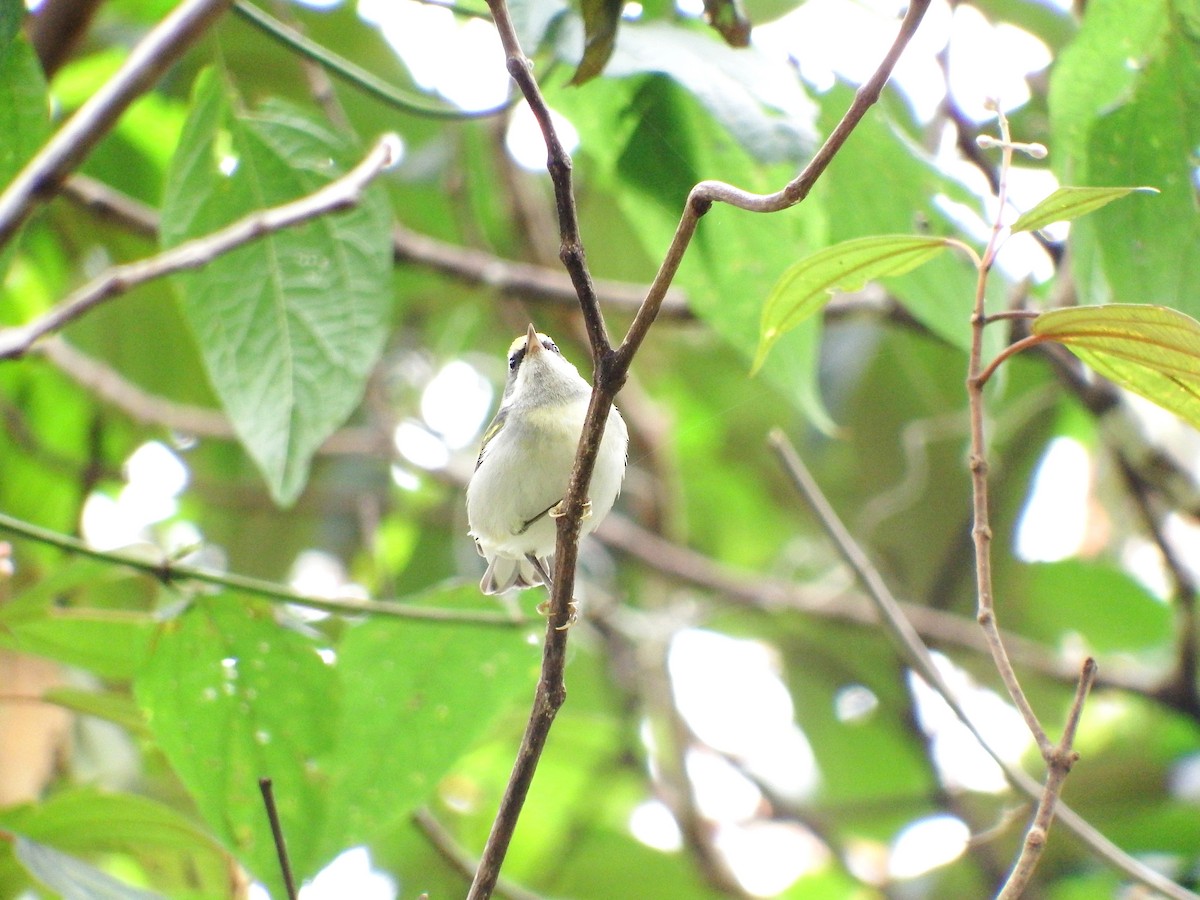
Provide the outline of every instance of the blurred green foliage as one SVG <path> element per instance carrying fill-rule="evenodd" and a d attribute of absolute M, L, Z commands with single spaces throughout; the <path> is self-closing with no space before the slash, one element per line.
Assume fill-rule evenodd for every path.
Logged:
<path fill-rule="evenodd" d="M 975 628 L 964 381 L 975 270 L 954 252 L 846 299 L 778 340 L 759 377 L 748 377 L 767 296 L 792 264 L 834 243 L 888 233 L 980 240 L 954 208 L 984 209 L 974 185 L 937 153 L 943 134 L 973 142 L 973 126 L 943 112 L 922 123 L 890 88 L 801 206 L 767 217 L 716 205 L 704 218 L 675 283 L 689 307 L 656 323 L 618 400 L 632 433 L 630 469 L 616 518 L 582 549 L 582 622 L 570 633 L 567 692 L 503 873 L 539 896 L 689 898 L 743 894 L 726 871 L 732 842 L 782 833 L 814 850 L 810 867 L 778 897 L 985 897 L 1001 882 L 1021 839 L 1020 798 L 950 784 L 903 660 L 880 627 L 854 615 L 866 602 L 765 445 L 772 428 L 791 434 L 836 507 L 933 646 L 981 688 L 1002 690 Z M 476 443 L 445 444 L 446 464 L 426 470 L 394 450 L 396 425 L 423 426 L 422 396 L 446 365 L 465 361 L 498 392 L 509 339 L 533 319 L 584 370 L 588 354 L 574 303 L 525 297 L 411 258 L 391 264 L 390 221 L 455 247 L 558 272 L 553 196 L 547 176 L 518 168 L 505 148 L 506 119 L 419 119 L 334 80 L 332 104 L 317 104 L 296 56 L 230 15 L 124 115 L 83 164 L 83 173 L 153 208 L 167 246 L 313 190 L 352 164 L 381 132 L 400 134 L 406 154 L 359 208 L 262 241 L 187 276 L 143 285 L 70 324 L 60 337 L 103 369 L 87 373 L 50 350 L 0 362 L 0 512 L 56 531 L 104 540 L 102 511 L 132 500 L 131 453 L 150 440 L 165 444 L 187 467 L 187 487 L 138 534 L 138 550 L 286 583 L 315 548 L 371 596 L 430 607 L 496 612 L 475 588 L 480 564 L 467 536 L 462 488 Z M 55 896 L 69 876 L 182 898 L 244 896 L 250 878 L 283 895 L 257 779 L 272 778 L 298 879 L 309 880 L 343 850 L 364 845 L 403 897 L 462 895 L 467 882 L 413 814 L 426 809 L 468 864 L 482 849 L 524 728 L 538 672 L 537 590 L 509 601 L 513 625 L 303 614 L 294 607 L 143 575 L 8 534 L 15 574 L 0 577 L 0 673 L 35 657 L 62 667 L 30 703 L 0 674 L 0 735 L 34 746 L 13 710 L 56 709 L 72 716 L 34 793 L 0 807 L 0 897 Z M 1194 888 L 1200 869 L 1200 725 L 1192 584 L 1167 574 L 1162 598 L 1130 576 L 1128 561 L 1194 522 L 1194 475 L 1129 426 L 1127 406 L 1101 404 L 1042 356 L 1009 362 L 987 394 L 998 620 L 1020 645 L 1016 667 L 1052 737 L 1058 737 L 1074 689 L 1071 668 L 1085 652 L 1099 656 L 1101 681 L 1085 712 L 1065 799 L 1110 838 Z M 646 283 L 654 276 L 693 183 L 715 178 L 764 193 L 785 185 L 853 100 L 852 85 L 816 94 L 789 65 L 730 47 L 700 21 L 651 2 L 589 61 L 599 73 L 575 87 L 588 8 L 613 27 L 612 6 L 527 0 L 511 5 L 549 103 L 578 130 L 574 175 L 588 261 L 596 278 Z M 1163 194 L 1127 197 L 1073 226 L 1049 282 L 1013 284 L 993 272 L 988 306 L 1158 302 L 1196 315 L 1200 56 L 1195 8 L 1183 0 L 1092 0 L 1081 21 L 1041 4 L 980 0 L 980 12 L 1041 37 L 1055 58 L 1013 120 L 1016 138 L 1049 146 L 1049 161 L 1022 163 L 1079 186 L 1153 185 Z M 746 753 L 723 750 L 680 712 L 683 674 L 669 663 L 673 637 L 699 627 L 750 644 L 782 685 L 816 766 L 810 790 L 755 769 Z M 61 120 L 103 85 L 169 2 L 110 0 L 47 89 L 13 0 L 0 0 L 0 183 L 9 181 Z M 62 195 L 47 202 L 0 255 L 0 323 L 27 323 L 107 266 L 156 253 L 155 241 Z M 1016 559 L 1013 539 L 1040 458 L 1055 437 L 1079 438 L 1092 455 L 1089 536 L 1073 559 L 1032 563 Z M 417 97 L 423 92 L 380 34 L 347 3 L 284 10 L 313 38 Z M 914 879 L 888 879 L 887 848 L 907 825 L 944 812 L 990 838 Z M 1125 880 L 1057 828 L 1035 880 L 1040 897 L 1107 897 Z M 694 760 L 715 757 L 756 801 L 736 814 L 716 812 Z M 658 850 L 631 833 L 631 816 L 654 800 L 681 826 L 682 849 Z M 715 706 L 759 708 L 731 661 L 713 657 L 706 680 Z M 749 4 L 749 17 L 777 18 L 795 4 Z M 621 336 L 631 313 L 606 304 L 611 332 Z M 675 556 L 658 553 L 630 520 L 669 543 Z M 992 353 L 1010 338 L 1003 323 L 988 330 Z M 188 428 L 220 411 L 233 425 Z"/>

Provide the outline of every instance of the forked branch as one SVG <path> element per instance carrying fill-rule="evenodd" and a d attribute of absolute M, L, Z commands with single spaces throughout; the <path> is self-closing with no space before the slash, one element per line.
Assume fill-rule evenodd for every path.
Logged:
<path fill-rule="evenodd" d="M 694 186 L 686 202 L 682 217 L 660 269 L 619 349 L 612 347 L 587 263 L 578 223 L 571 177 L 571 160 L 557 134 L 529 62 L 522 51 L 505 0 L 487 0 L 506 55 L 508 71 L 519 86 L 542 131 L 547 148 L 547 166 L 554 188 L 560 231 L 560 257 L 575 287 L 588 333 L 594 363 L 593 392 L 558 525 L 555 572 L 541 672 L 525 734 L 468 896 L 469 900 L 481 900 L 491 895 L 553 720 L 565 699 L 564 669 L 567 631 L 562 628 L 569 620 L 584 502 L 612 401 L 624 383 L 634 356 L 656 319 L 701 216 L 718 201 L 752 212 L 777 212 L 801 202 L 877 98 L 929 5 L 929 0 L 912 0 L 896 39 L 872 77 L 858 90 L 852 105 L 816 155 L 797 177 L 773 195 L 756 195 L 721 182 L 707 181 Z"/>

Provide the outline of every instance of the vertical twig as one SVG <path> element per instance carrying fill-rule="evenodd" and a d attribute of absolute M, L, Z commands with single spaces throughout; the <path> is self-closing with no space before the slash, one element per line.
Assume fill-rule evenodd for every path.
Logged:
<path fill-rule="evenodd" d="M 1001 243 L 1009 173 L 1015 148 L 1004 112 L 997 109 L 1001 140 L 987 142 L 1002 149 L 997 196 L 998 207 L 986 249 L 978 265 L 976 294 L 971 320 L 972 333 L 966 385 L 970 420 L 970 465 L 974 519 L 972 533 L 975 555 L 977 602 L 977 618 L 987 640 L 998 673 L 1037 744 L 1048 771 L 1034 817 L 1026 831 L 1021 852 L 999 896 L 1005 900 L 1014 900 L 1024 892 L 1040 859 L 1059 800 L 1063 783 L 1078 755 L 1071 748 L 1084 701 L 1095 677 L 1095 661 L 1085 661 L 1074 701 L 1059 744 L 1050 742 L 1019 682 L 1001 638 L 995 614 L 991 565 L 991 530 L 989 516 L 988 473 L 984 427 L 983 390 L 988 378 L 1004 355 L 985 370 L 982 360 L 984 331 L 988 321 L 985 308 L 986 282 Z"/>
<path fill-rule="evenodd" d="M 267 777 L 260 777 L 258 782 L 265 806 L 282 875 L 288 900 L 297 900 L 298 895 L 293 874 L 273 792 L 273 784 L 271 779 Z"/>
<path fill-rule="evenodd" d="M 1013 151 L 1006 118 L 1000 113 L 1002 163 L 1000 169 L 998 208 L 986 249 L 977 268 L 977 287 L 971 321 L 972 334 L 968 365 L 967 389 L 970 421 L 970 445 L 969 466 L 971 475 L 973 502 L 973 521 L 972 533 L 976 562 L 977 618 L 986 636 L 995 666 L 1009 694 L 1034 738 L 1044 759 L 1049 760 L 1054 749 L 1018 681 L 1000 636 L 995 616 L 991 567 L 991 531 L 989 514 L 988 469 L 984 428 L 983 391 L 986 380 L 982 361 L 984 332 L 987 323 L 985 300 L 987 280 L 1000 245 L 1007 194 L 1007 182 Z"/>

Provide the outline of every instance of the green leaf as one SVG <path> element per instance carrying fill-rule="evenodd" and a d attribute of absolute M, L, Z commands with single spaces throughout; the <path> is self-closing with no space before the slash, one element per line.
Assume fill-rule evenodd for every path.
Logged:
<path fill-rule="evenodd" d="M 605 75 L 611 77 L 624 77 L 648 73 L 662 73 L 693 95 L 715 121 L 754 158 L 762 162 L 785 162 L 794 165 L 808 156 L 816 140 L 817 107 L 787 64 L 754 47 L 735 49 L 701 31 L 664 22 L 624 24 Z M 693 149 L 679 145 L 668 159 L 674 159 L 675 153 L 694 154 Z M 670 170 L 659 159 L 657 167 L 660 173 Z M 712 169 L 700 176 L 712 178 Z M 726 174 L 725 165 L 714 170 Z M 642 126 L 654 128 L 653 120 Z"/>
<path fill-rule="evenodd" d="M 752 368 L 755 373 L 762 365 L 771 348 L 781 336 L 821 310 L 835 291 L 851 291 L 861 289 L 869 280 L 908 272 L 941 253 L 951 242 L 945 238 L 905 235 L 887 235 L 849 240 L 824 249 L 789 268 L 775 285 L 767 299 L 763 309 L 760 342 Z"/>
<path fill-rule="evenodd" d="M 8 47 L 19 32 L 22 21 L 26 13 L 25 4 L 20 0 L 0 0 L 0 59 L 8 48 Z"/>
<path fill-rule="evenodd" d="M 1011 226 L 1011 232 L 1035 231 L 1050 224 L 1077 219 L 1135 191 L 1159 193 L 1155 187 L 1060 187 L 1030 210 L 1021 215 Z"/>
<path fill-rule="evenodd" d="M 1050 311 L 1039 316 L 1032 324 L 1032 333 L 1065 345 L 1077 356 L 1099 374 L 1176 414 L 1194 426 L 1200 428 L 1200 323 L 1188 316 L 1170 308 L 1130 304 L 1114 304 L 1094 307 L 1077 307 Z"/>
<path fill-rule="evenodd" d="M 10 28 L 17 29 L 24 12 L 24 4 L 17 2 L 18 11 L 14 13 L 8 0 L 0 0 L 0 136 L 0 186 L 6 186 L 40 147 L 48 132 L 48 107 L 45 82 L 37 57 L 29 43 L 17 33 L 6 36 L 2 33 Z M 0 253 L 0 281 L 2 279 L 12 252 L 10 246 Z M 16 16 L 14 22 L 8 16 Z"/>
<path fill-rule="evenodd" d="M 584 29 L 584 52 L 572 80 L 573 84 L 580 85 L 600 74 L 612 55 L 615 45 L 623 4 L 622 0 L 582 0 L 581 7 Z"/>
<path fill-rule="evenodd" d="M 228 597 L 200 602 L 179 619 L 163 626 L 152 657 L 135 683 L 135 695 L 145 711 L 154 737 L 216 835 L 264 882 L 279 887 L 278 864 L 258 785 L 259 777 L 272 777 L 280 815 L 298 878 L 310 877 L 319 867 L 314 840 L 324 816 L 322 785 L 326 776 L 318 763 L 333 743 L 334 672 L 319 656 L 315 644 L 277 624 L 269 614 Z"/>
<path fill-rule="evenodd" d="M 146 656 L 156 625 L 149 615 L 116 610 L 90 609 L 59 609 L 51 608 L 31 614 L 24 611 L 18 616 L 0 616 L 0 647 L 61 661 L 87 670 L 105 678 L 123 680 L 132 678 Z"/>
<path fill-rule="evenodd" d="M 375 837 L 401 820 L 430 795 L 438 781 L 512 703 L 529 701 L 537 678 L 539 651 L 519 629 L 499 631 L 484 627 L 375 618 L 350 628 L 337 650 L 337 667 L 342 684 L 342 706 L 336 727 L 337 745 L 327 767 L 331 770 L 330 805 L 324 846 L 328 853 Z M 461 605 L 479 595 L 472 584 L 420 600 L 421 604 Z"/>
<path fill-rule="evenodd" d="M 162 895 L 133 887 L 81 860 L 43 844 L 15 834 L 14 849 L 16 857 L 34 877 L 66 900 L 164 900 Z"/>
<path fill-rule="evenodd" d="M 91 716 L 120 725 L 132 734 L 149 735 L 144 716 L 133 700 L 125 694 L 110 692 L 100 692 L 69 687 L 59 687 L 47 690 L 42 696 L 42 700 L 82 714 Z"/>
<path fill-rule="evenodd" d="M 0 809 L 0 828 L 20 835 L 63 854 L 87 858 L 120 854 L 132 860 L 150 877 L 155 888 L 173 897 L 221 896 L 227 888 L 231 860 L 207 831 L 189 816 L 155 800 L 135 795 L 106 793 L 92 788 L 60 788 L 43 802 Z"/>
<path fill-rule="evenodd" d="M 305 485 L 312 455 L 328 435 L 345 421 L 360 399 L 387 332 L 391 299 L 390 215 L 383 195 L 372 189 L 358 207 L 271 235 L 215 260 L 203 269 L 180 278 L 185 315 L 192 327 L 214 388 L 240 439 L 265 476 L 273 497 L 283 506 L 293 502 Z M 252 211 L 310 194 L 340 173 L 351 149 L 324 125 L 293 108 L 275 104 L 254 115 L 238 113 L 223 81 L 210 73 L 199 80 L 190 117 L 171 167 L 163 210 L 163 241 L 167 247 L 210 232 Z"/>

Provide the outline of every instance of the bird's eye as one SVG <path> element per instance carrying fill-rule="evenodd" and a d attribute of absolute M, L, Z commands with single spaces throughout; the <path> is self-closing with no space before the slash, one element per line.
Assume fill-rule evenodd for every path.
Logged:
<path fill-rule="evenodd" d="M 553 341 L 547 339 L 542 342 L 542 346 L 546 349 L 555 353 L 561 354 L 559 349 Z"/>
<path fill-rule="evenodd" d="M 509 360 L 509 367 L 510 371 L 515 371 L 526 354 L 526 349 L 523 347 L 510 355 Z"/>

